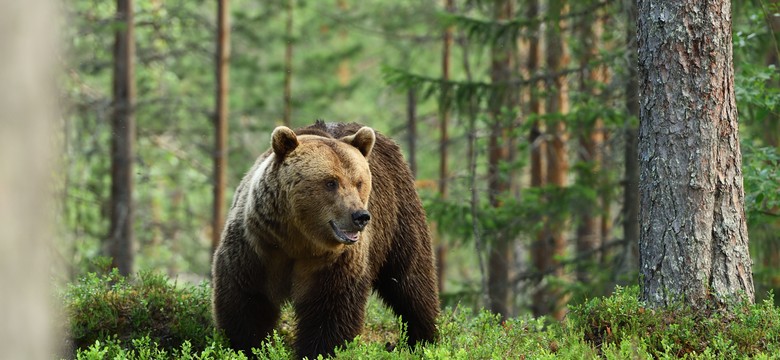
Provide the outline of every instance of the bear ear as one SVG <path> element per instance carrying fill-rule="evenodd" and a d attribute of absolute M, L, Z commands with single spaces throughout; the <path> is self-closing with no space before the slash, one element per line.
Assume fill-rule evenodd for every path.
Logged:
<path fill-rule="evenodd" d="M 279 159 L 283 159 L 288 154 L 296 148 L 299 144 L 296 134 L 289 128 L 284 126 L 280 126 L 275 128 L 272 134 L 272 147 L 274 152 Z"/>
<path fill-rule="evenodd" d="M 348 143 L 355 147 L 362 153 L 364 157 L 368 157 L 373 149 L 376 139 L 375 133 L 373 129 L 369 127 L 362 127 L 353 135 L 341 138 L 341 141 Z"/>

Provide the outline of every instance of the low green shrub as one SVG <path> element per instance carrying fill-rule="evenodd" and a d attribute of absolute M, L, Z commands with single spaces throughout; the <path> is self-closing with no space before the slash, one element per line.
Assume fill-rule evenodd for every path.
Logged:
<path fill-rule="evenodd" d="M 583 332 L 583 338 L 596 348 L 603 351 L 607 349 L 612 353 L 620 349 L 630 349 L 653 358 L 681 357 L 724 358 L 742 358 L 770 354 L 780 354 L 780 311 L 774 307 L 772 295 L 760 304 L 740 303 L 730 307 L 733 311 L 725 311 L 719 306 L 701 310 L 696 310 L 683 305 L 672 306 L 664 309 L 649 309 L 639 300 L 639 288 L 635 286 L 627 288 L 618 288 L 612 296 L 592 299 L 580 305 L 572 306 L 567 321 L 572 330 Z"/>
<path fill-rule="evenodd" d="M 102 341 L 98 340 L 87 348 L 79 350 L 76 355 L 76 360 L 94 360 L 115 359 L 132 360 L 175 359 L 190 360 L 194 359 L 207 360 L 248 360 L 244 354 L 235 352 L 227 347 L 220 341 L 213 341 L 204 348 L 199 350 L 194 349 L 190 341 L 185 341 L 177 348 L 166 348 L 162 347 L 147 336 L 124 342 L 115 338 L 110 338 Z"/>
<path fill-rule="evenodd" d="M 211 317 L 210 302 L 210 289 L 207 283 L 196 286 L 180 286 L 168 280 L 166 276 L 149 272 L 140 272 L 137 277 L 130 279 L 123 277 L 114 270 L 104 274 L 90 273 L 75 283 L 70 285 L 63 291 L 62 300 L 69 323 L 66 332 L 76 349 L 85 349 L 99 341 L 105 344 L 131 343 L 133 339 L 140 339 L 147 337 L 153 342 L 166 349 L 178 348 L 186 342 L 194 349 L 204 349 L 212 344 L 215 331 Z"/>

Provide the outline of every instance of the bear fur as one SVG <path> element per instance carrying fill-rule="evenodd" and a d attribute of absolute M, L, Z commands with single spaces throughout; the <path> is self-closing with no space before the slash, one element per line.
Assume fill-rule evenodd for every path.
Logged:
<path fill-rule="evenodd" d="M 396 143 L 369 128 L 354 124 L 326 124 L 318 120 L 315 125 L 295 131 L 285 127 L 277 127 L 272 134 L 272 148 L 260 156 L 238 186 L 220 244 L 215 252 L 213 264 L 213 311 L 217 327 L 225 332 L 233 348 L 249 352 L 251 347 L 258 347 L 276 325 L 283 302 L 292 301 L 297 321 L 294 346 L 297 356 L 315 358 L 318 354 L 329 355 L 338 347 L 362 332 L 367 300 L 372 289 L 407 323 L 409 344 L 434 340 L 436 333 L 435 321 L 439 311 L 438 291 L 430 238 L 423 208 L 414 187 L 413 177 Z"/>

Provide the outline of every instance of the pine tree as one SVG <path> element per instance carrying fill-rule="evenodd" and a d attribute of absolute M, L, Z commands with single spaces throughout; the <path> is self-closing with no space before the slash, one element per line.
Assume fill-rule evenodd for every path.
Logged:
<path fill-rule="evenodd" d="M 644 100 L 640 109 L 639 145 L 641 206 L 640 211 L 640 269 L 642 276 L 642 298 L 653 306 L 665 306 L 681 300 L 695 307 L 706 306 L 711 297 L 723 303 L 742 296 L 751 301 L 755 299 L 744 205 L 744 195 L 732 59 L 731 9 L 729 0 L 673 2 L 650 0 L 640 0 L 638 6 L 640 98 Z"/>

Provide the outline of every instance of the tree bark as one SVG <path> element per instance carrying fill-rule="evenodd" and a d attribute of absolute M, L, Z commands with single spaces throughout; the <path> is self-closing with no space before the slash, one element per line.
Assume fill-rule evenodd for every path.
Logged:
<path fill-rule="evenodd" d="M 642 277 L 642 298 L 652 306 L 665 306 L 681 300 L 695 307 L 703 307 L 711 297 L 722 303 L 732 298 L 744 296 L 752 302 L 754 293 L 745 217 L 738 124 L 733 81 L 731 18 L 731 4 L 727 0 L 672 2 L 657 0 L 638 0 L 640 99 L 639 147 L 641 208 L 640 213 L 640 269 Z"/>
<path fill-rule="evenodd" d="M 0 79 L 4 80 L 0 88 L 0 193 L 0 311 L 0 347 L 4 359 L 54 359 L 57 344 L 62 338 L 52 330 L 59 319 L 55 314 L 52 271 L 61 270 L 52 257 L 53 204 L 51 191 L 55 175 L 63 173 L 56 160 L 61 156 L 54 154 L 53 131 L 58 120 L 55 110 L 57 99 L 54 69 L 58 68 L 58 35 L 56 3 L 42 0 L 0 2 Z"/>
<path fill-rule="evenodd" d="M 228 100 L 229 76 L 230 33 L 229 16 L 229 0 L 218 0 L 217 39 L 217 54 L 216 75 L 217 79 L 216 96 L 215 141 L 214 164 L 214 194 L 212 232 L 212 253 L 218 246 L 225 220 L 225 192 L 227 172 L 227 164 Z"/>
<path fill-rule="evenodd" d="M 113 260 L 112 266 L 116 267 L 122 275 L 132 274 L 134 254 L 133 245 L 134 241 L 133 224 L 133 150 L 135 139 L 135 103 L 134 58 L 135 53 L 133 5 L 132 0 L 117 0 L 116 20 L 120 25 L 115 34 L 113 80 L 113 96 L 111 168 L 111 205 L 109 241 L 109 252 Z"/>

